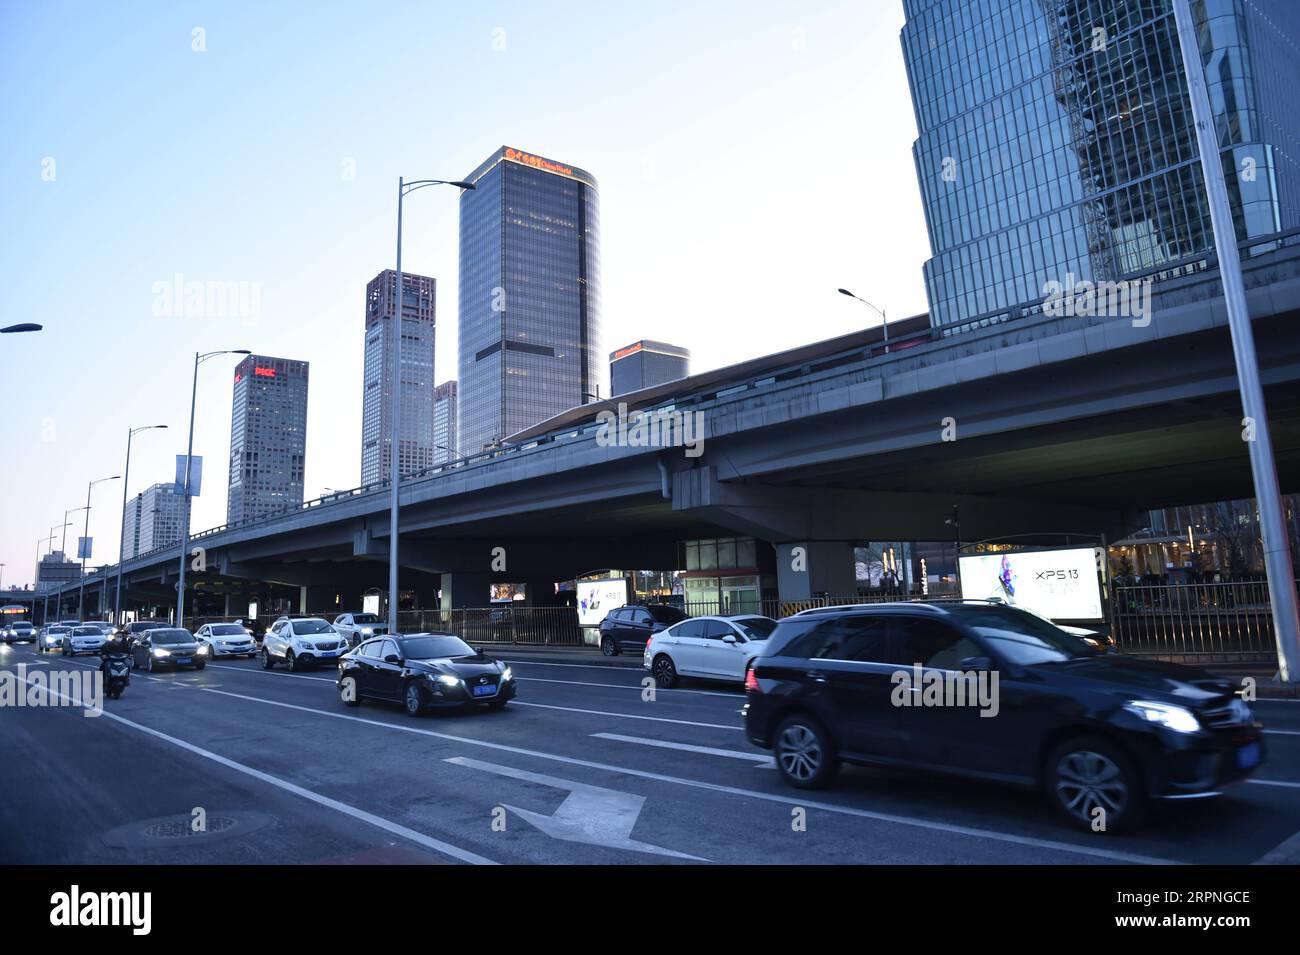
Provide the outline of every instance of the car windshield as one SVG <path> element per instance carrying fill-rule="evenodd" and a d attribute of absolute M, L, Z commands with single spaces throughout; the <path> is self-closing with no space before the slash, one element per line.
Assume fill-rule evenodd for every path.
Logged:
<path fill-rule="evenodd" d="M 243 627 L 235 624 L 222 624 L 211 626 L 210 631 L 213 635 L 235 635 L 246 636 L 247 634 Z"/>
<path fill-rule="evenodd" d="M 405 659 L 434 659 L 475 655 L 475 651 L 459 637 L 448 635 L 435 635 L 404 638 L 401 642 L 401 648 Z"/>
<path fill-rule="evenodd" d="M 656 622 L 666 624 L 673 624 L 685 619 L 687 616 L 683 611 L 671 606 L 655 605 L 646 608 Z"/>
<path fill-rule="evenodd" d="M 75 628 L 71 633 L 75 636 L 102 636 L 102 632 L 100 628 L 95 626 L 84 626 Z"/>
<path fill-rule="evenodd" d="M 298 635 L 323 634 L 334 632 L 332 626 L 324 620 L 295 620 L 293 624 L 294 633 Z"/>
<path fill-rule="evenodd" d="M 150 637 L 154 644 L 177 644 L 193 642 L 193 637 L 188 630 L 176 628 L 156 629 L 149 632 Z"/>
<path fill-rule="evenodd" d="M 31 623 L 20 622 L 12 625 L 15 630 L 29 630 L 33 628 Z"/>
<path fill-rule="evenodd" d="M 740 629 L 747 639 L 757 641 L 766 640 L 777 625 L 776 621 L 765 617 L 752 617 L 748 618 L 733 619 L 731 622 Z"/>
<path fill-rule="evenodd" d="M 380 622 L 376 614 L 362 613 L 364 614 L 357 614 L 353 616 L 353 622 L 356 624 L 372 624 Z"/>
<path fill-rule="evenodd" d="M 47 632 L 51 634 L 59 634 L 68 632 L 69 628 L 61 626 L 52 626 L 48 628 Z"/>
<path fill-rule="evenodd" d="M 995 649 L 1012 662 L 1023 665 L 1057 662 L 1099 655 L 1099 651 L 1080 638 L 1068 633 L 1046 620 L 1012 607 L 992 606 L 968 614 L 965 619 L 972 630 L 990 642 Z"/>

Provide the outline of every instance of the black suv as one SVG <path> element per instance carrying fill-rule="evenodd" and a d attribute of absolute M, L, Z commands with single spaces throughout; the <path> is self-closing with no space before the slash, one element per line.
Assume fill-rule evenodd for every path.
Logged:
<path fill-rule="evenodd" d="M 667 604 L 626 605 L 610 611 L 600 624 L 600 647 L 605 656 L 616 656 L 623 650 L 629 650 L 641 655 L 651 635 L 687 618 L 686 614 L 678 608 Z"/>
<path fill-rule="evenodd" d="M 1040 618 L 1006 605 L 897 603 L 838 608 L 788 617 L 775 628 L 746 677 L 745 731 L 753 744 L 773 750 L 780 773 L 793 785 L 814 789 L 832 781 L 840 762 L 922 769 L 1043 789 L 1056 809 L 1077 825 L 1109 831 L 1137 825 L 1150 799 L 1216 795 L 1219 787 L 1245 778 L 1265 760 L 1262 729 L 1230 681 L 1196 668 L 1125 657 L 1098 649 Z"/>

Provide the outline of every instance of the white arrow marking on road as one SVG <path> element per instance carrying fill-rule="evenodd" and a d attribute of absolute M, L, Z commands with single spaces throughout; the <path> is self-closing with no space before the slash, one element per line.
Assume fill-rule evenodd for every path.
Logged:
<path fill-rule="evenodd" d="M 645 800 L 642 796 L 513 768 L 465 757 L 454 757 L 444 760 L 454 764 L 569 791 L 569 795 L 552 815 L 547 816 L 503 803 L 504 807 L 547 835 L 557 839 L 698 861 L 709 860 L 631 839 L 630 834 L 636 823 Z"/>
<path fill-rule="evenodd" d="M 760 754 L 656 739 L 644 738 L 605 732 L 591 733 L 593 738 L 625 742 L 648 746 L 749 761 L 755 763 L 761 768 L 776 768 L 773 757 Z"/>

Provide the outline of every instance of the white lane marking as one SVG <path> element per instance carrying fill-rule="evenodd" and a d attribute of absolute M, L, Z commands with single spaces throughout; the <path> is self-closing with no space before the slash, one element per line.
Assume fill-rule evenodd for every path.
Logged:
<path fill-rule="evenodd" d="M 104 710 L 103 716 L 226 767 L 325 807 L 329 808 L 430 849 L 461 861 L 476 864 L 496 865 L 496 861 L 426 835 L 402 825 L 261 771 L 160 731 Z M 57 691 L 46 689 L 49 693 L 74 703 L 80 702 Z M 24 678 L 23 683 L 32 683 Z"/>
<path fill-rule="evenodd" d="M 1300 731 L 1296 730 L 1272 730 L 1266 729 L 1262 732 L 1267 735 L 1277 735 L 1300 736 Z"/>
<path fill-rule="evenodd" d="M 243 673 L 259 675 L 274 675 L 287 678 L 308 680 L 321 682 L 336 683 L 335 679 L 323 677 L 315 677 L 302 674 L 296 674 L 275 670 L 253 669 L 245 667 L 238 667 L 216 664 L 207 664 L 211 667 Z"/>
<path fill-rule="evenodd" d="M 503 803 L 504 807 L 550 837 L 561 840 L 698 861 L 706 859 L 632 839 L 631 834 L 645 801 L 643 796 L 463 757 L 453 757 L 443 761 L 453 764 L 568 791 L 568 795 L 552 815 L 548 816 Z"/>
<path fill-rule="evenodd" d="M 643 668 L 635 664 L 627 666 L 617 665 L 575 664 L 519 660 L 506 660 L 511 666 L 518 665 L 543 666 L 573 668 L 598 669 L 603 671 L 620 670 L 636 671 Z"/>
<path fill-rule="evenodd" d="M 1292 788 L 1300 788 L 1300 782 L 1291 782 L 1275 780 L 1268 780 L 1251 778 L 1245 781 L 1252 784 Z"/>
<path fill-rule="evenodd" d="M 742 731 L 743 727 L 692 721 L 686 720 L 603 711 L 521 701 L 515 698 L 509 705 L 542 708 L 560 711 L 619 718 L 634 719 L 707 728 L 713 728 L 736 731 Z"/>
<path fill-rule="evenodd" d="M 540 682 L 567 685 L 613 688 L 641 691 L 643 687 L 640 682 L 633 684 L 612 684 L 562 680 L 517 676 L 518 681 Z M 684 693 L 701 696 L 718 696 L 738 701 L 743 699 L 743 694 L 691 689 L 687 688 L 672 688 L 668 689 L 656 687 L 656 693 Z M 645 677 L 650 677 L 649 673 L 645 673 Z"/>
<path fill-rule="evenodd" d="M 772 757 L 761 754 L 647 738 L 636 737 L 613 733 L 599 732 L 590 735 L 594 738 L 625 742 L 648 746 L 749 761 L 774 767 L 775 763 Z"/>
<path fill-rule="evenodd" d="M 1137 864 L 1186 864 L 1179 861 L 1116 851 L 1093 846 L 1079 845 L 862 809 L 801 798 L 796 795 L 787 796 L 685 778 L 522 748 L 514 746 L 371 719 L 221 690 L 202 689 L 202 691 L 333 718 L 509 753 L 612 773 L 790 806 L 802 806 L 855 817 L 1007 843 L 1084 855 Z"/>

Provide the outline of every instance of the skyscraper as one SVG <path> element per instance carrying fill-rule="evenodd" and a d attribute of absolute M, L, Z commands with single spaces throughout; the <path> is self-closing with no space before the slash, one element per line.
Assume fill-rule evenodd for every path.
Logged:
<path fill-rule="evenodd" d="M 431 467 L 435 463 L 433 430 L 436 279 L 403 272 L 402 352 L 402 416 L 399 451 L 399 468 L 402 476 Z M 396 276 L 395 270 L 384 270 L 368 283 L 366 291 L 361 480 L 364 485 L 388 480 L 391 468 L 393 323 Z"/>
<path fill-rule="evenodd" d="M 1173 270 L 1212 248 L 1213 240 L 1171 0 L 904 0 L 906 22 L 901 35 L 919 134 L 913 149 L 933 255 L 924 270 L 933 323 L 948 332 L 1006 320 L 1045 298 L 1048 283 L 1112 280 Z M 1240 240 L 1260 237 L 1300 224 L 1300 170 L 1287 154 L 1300 121 L 1297 8 L 1292 0 L 1192 0 Z"/>
<path fill-rule="evenodd" d="M 689 372 L 690 353 L 687 349 L 658 341 L 642 340 L 610 353 L 610 396 L 614 397 L 688 376 Z"/>
<path fill-rule="evenodd" d="M 434 423 L 435 463 L 441 464 L 459 458 L 457 434 L 458 402 L 458 384 L 456 380 L 451 380 L 436 387 L 434 397 Z"/>
<path fill-rule="evenodd" d="M 466 177 L 477 189 L 464 191 L 460 199 L 459 389 L 459 447 L 468 455 L 546 418 L 590 400 L 603 376 L 600 357 L 599 207 L 596 180 L 586 171 L 503 146 Z"/>
<path fill-rule="evenodd" d="M 235 367 L 227 521 L 232 522 L 262 517 L 302 503 L 304 486 L 305 448 L 309 366 L 307 362 L 254 355 L 249 355 Z"/>
<path fill-rule="evenodd" d="M 146 489 L 128 501 L 124 528 L 123 547 L 123 557 L 127 559 L 164 547 L 180 543 L 183 513 L 183 493 L 178 493 L 174 482 L 156 484 Z"/>

